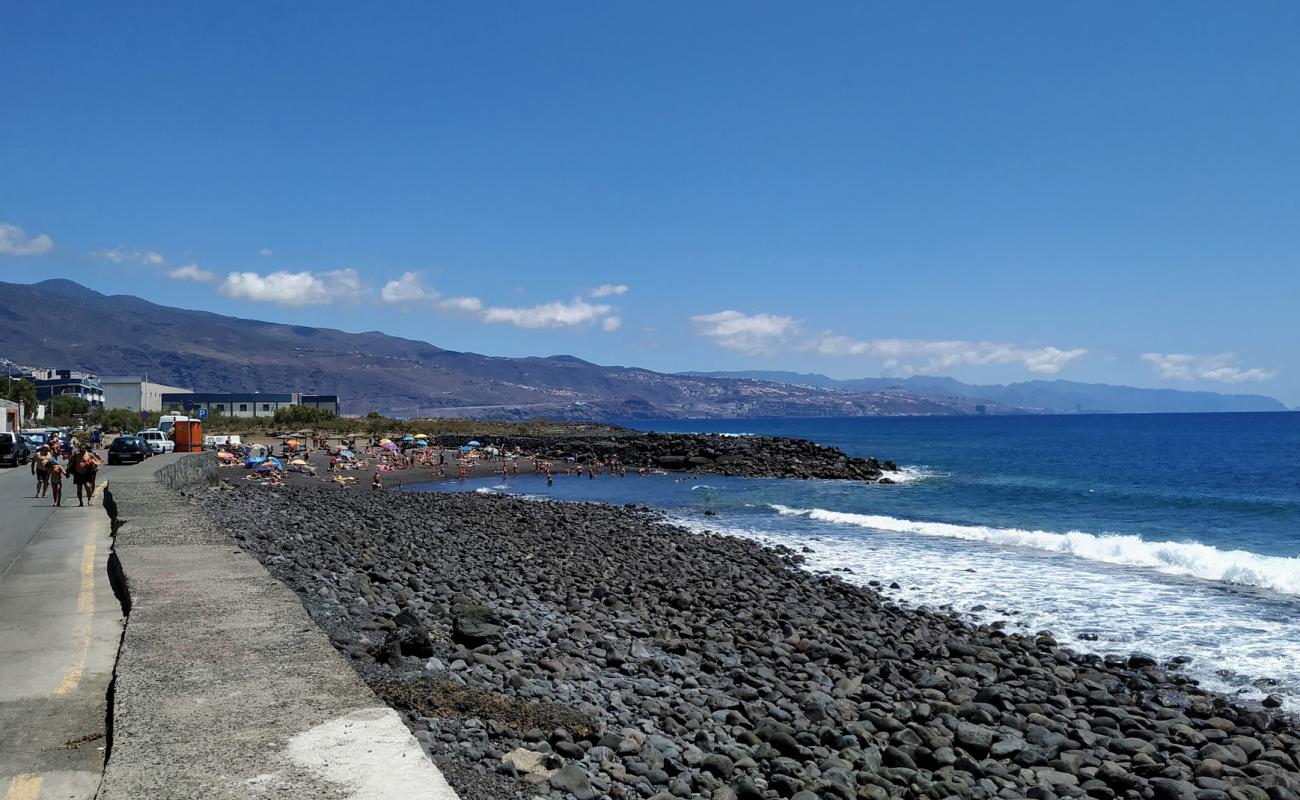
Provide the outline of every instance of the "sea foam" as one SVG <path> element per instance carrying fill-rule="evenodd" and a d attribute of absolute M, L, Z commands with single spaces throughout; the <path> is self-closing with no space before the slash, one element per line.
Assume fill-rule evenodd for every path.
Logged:
<path fill-rule="evenodd" d="M 942 537 L 1058 553 L 1099 562 L 1155 569 L 1166 574 L 1187 576 L 1239 585 L 1259 587 L 1290 595 L 1300 595 L 1300 557 L 1273 557 L 1237 550 L 1224 551 L 1208 545 L 1167 541 L 1151 542 L 1134 535 L 1098 534 L 1076 531 L 1065 533 L 907 520 L 888 516 L 847 513 L 816 508 L 805 509 L 773 504 L 771 508 L 783 516 L 799 516 L 818 521 L 884 531 Z"/>

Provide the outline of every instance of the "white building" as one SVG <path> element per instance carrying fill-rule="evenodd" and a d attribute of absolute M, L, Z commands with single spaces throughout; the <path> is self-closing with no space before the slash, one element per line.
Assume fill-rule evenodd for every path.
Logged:
<path fill-rule="evenodd" d="M 0 399 L 0 432 L 15 432 L 21 429 L 21 421 L 22 408 L 20 404 L 8 400 Z"/>
<path fill-rule="evenodd" d="M 174 395 L 191 394 L 192 390 L 152 382 L 137 376 L 112 376 L 99 379 L 103 388 L 104 408 L 125 408 L 138 412 L 142 411 L 157 412 L 162 410 L 162 398 L 164 394 Z"/>

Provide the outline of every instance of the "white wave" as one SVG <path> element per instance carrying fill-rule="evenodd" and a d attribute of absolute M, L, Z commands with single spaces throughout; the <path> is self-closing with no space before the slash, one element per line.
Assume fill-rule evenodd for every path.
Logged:
<path fill-rule="evenodd" d="M 711 435 L 722 437 L 732 438 L 753 437 L 757 435 L 753 433 L 739 432 L 734 433 L 726 432 L 716 432 Z"/>
<path fill-rule="evenodd" d="M 894 483 L 908 483 L 929 478 L 936 477 L 938 473 L 933 472 L 924 467 L 916 466 L 900 466 L 897 471 L 887 471 L 883 473 L 882 477 L 891 479 Z"/>
<path fill-rule="evenodd" d="M 785 516 L 803 516 L 814 520 L 884 531 L 942 537 L 1065 554 L 1094 561 L 1155 569 L 1167 574 L 1188 576 L 1234 584 L 1260 587 L 1287 594 L 1300 595 L 1300 558 L 1271 557 L 1240 550 L 1225 551 L 1199 543 L 1151 542 L 1134 535 L 1100 535 L 1077 531 L 1065 533 L 915 521 L 880 515 L 869 515 L 771 505 L 774 510 Z"/>
<path fill-rule="evenodd" d="M 717 488 L 713 486 L 705 484 L 692 485 L 691 490 L 694 491 L 700 489 L 706 489 L 713 490 Z"/>

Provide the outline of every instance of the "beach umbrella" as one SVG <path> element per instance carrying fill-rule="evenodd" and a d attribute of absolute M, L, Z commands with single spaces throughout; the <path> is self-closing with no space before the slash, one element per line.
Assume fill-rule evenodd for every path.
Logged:
<path fill-rule="evenodd" d="M 289 463 L 296 466 L 309 466 L 308 462 L 302 459 L 295 459 Z"/>
<path fill-rule="evenodd" d="M 415 437 L 414 437 L 410 435 L 407 435 L 402 438 L 402 441 L 414 441 Z"/>
<path fill-rule="evenodd" d="M 380 446 L 381 445 L 387 445 L 392 443 L 392 440 L 388 438 L 384 438 L 379 441 Z"/>
<path fill-rule="evenodd" d="M 468 446 L 472 447 L 476 447 L 481 446 L 481 443 L 476 440 L 472 440 L 468 442 Z"/>
<path fill-rule="evenodd" d="M 248 458 L 244 463 L 245 468 L 253 468 L 266 461 L 266 458 L 258 456 Z"/>
<path fill-rule="evenodd" d="M 396 445 L 391 442 L 387 442 L 389 443 L 383 445 L 383 448 L 391 451 L 395 451 L 398 449 Z"/>
<path fill-rule="evenodd" d="M 428 446 L 428 444 L 427 440 L 418 440 L 415 442 L 416 446 Z"/>
<path fill-rule="evenodd" d="M 462 446 L 460 449 L 462 453 L 467 453 L 472 449 L 468 446 Z"/>
<path fill-rule="evenodd" d="M 285 444 L 291 446 L 297 446 L 301 442 L 296 439 L 288 439 Z"/>
<path fill-rule="evenodd" d="M 427 434 L 422 433 L 414 435 L 416 439 L 427 439 L 429 438 Z"/>

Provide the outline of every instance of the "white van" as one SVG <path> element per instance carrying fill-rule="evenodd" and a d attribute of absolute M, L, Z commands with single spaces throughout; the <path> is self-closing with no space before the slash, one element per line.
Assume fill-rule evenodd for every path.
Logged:
<path fill-rule="evenodd" d="M 161 431 L 165 434 L 170 434 L 173 427 L 176 422 L 193 421 L 189 416 L 182 414 L 161 415 L 157 430 Z"/>
<path fill-rule="evenodd" d="M 158 429 L 148 429 L 139 432 L 138 436 L 148 445 L 153 453 L 157 454 L 161 454 L 174 452 L 175 444 L 164 432 Z"/>

